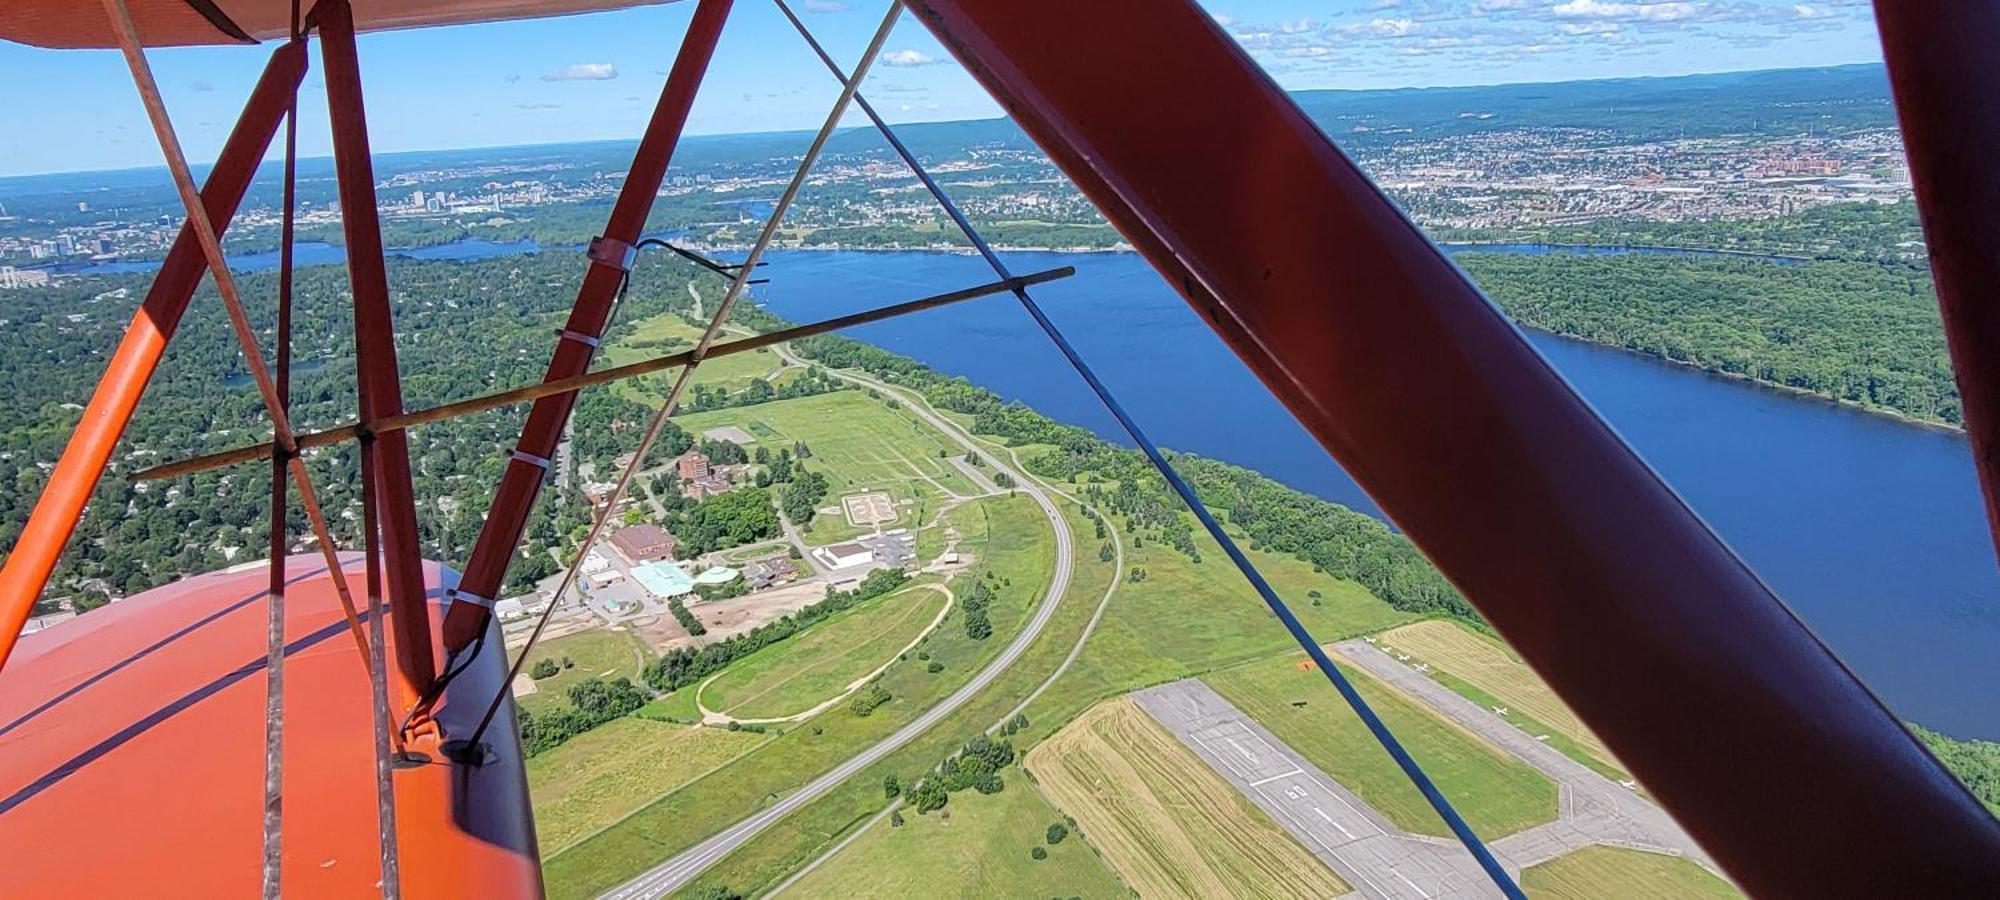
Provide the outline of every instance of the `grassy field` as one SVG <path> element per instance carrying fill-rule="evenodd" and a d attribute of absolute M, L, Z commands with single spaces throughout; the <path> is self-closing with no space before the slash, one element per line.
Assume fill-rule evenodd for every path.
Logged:
<path fill-rule="evenodd" d="M 646 798 L 688 782 L 767 741 L 768 735 L 679 725 L 638 717 L 628 717 L 600 726 L 526 762 L 542 854 L 551 855 L 589 832 L 605 827 L 643 804 Z"/>
<path fill-rule="evenodd" d="M 946 603 L 945 594 L 930 586 L 913 586 L 858 606 L 812 628 L 805 635 L 768 647 L 734 664 L 701 689 L 699 700 L 706 708 L 744 719 L 778 718 L 799 714 L 846 690 L 849 685 L 894 657 L 932 623 Z"/>
<path fill-rule="evenodd" d="M 1333 897 L 1350 890 L 1337 876 L 1136 706 L 1128 696 L 1097 705 L 1031 751 L 1025 764 L 1059 807 L 1072 816 L 1113 868 L 1143 897 Z"/>
<path fill-rule="evenodd" d="M 782 735 L 711 774 L 654 799 L 619 824 L 547 859 L 544 874 L 551 897 L 594 896 L 749 815 L 889 734 L 961 685 L 1017 633 L 1052 572 L 1052 552 L 1046 523 L 1029 499 L 1000 497 L 981 501 L 956 517 L 968 551 L 1008 583 L 989 611 L 995 633 L 984 642 L 966 638 L 955 614 L 921 646 L 946 667 L 934 675 L 918 664 L 893 665 L 880 681 L 894 698 L 867 717 L 856 717 L 843 705 L 785 730 Z M 881 774 L 870 769 L 849 783 L 855 792 L 841 795 L 848 804 L 873 799 L 866 811 L 840 812 L 832 828 L 843 829 L 882 806 Z M 916 775 L 943 757 L 949 747 L 928 748 L 922 762 L 904 762 L 903 774 Z M 818 847 L 824 833 L 792 834 Z"/>
<path fill-rule="evenodd" d="M 567 688 L 592 677 L 608 680 L 623 676 L 638 682 L 643 661 L 649 661 L 653 655 L 641 640 L 629 632 L 615 629 L 595 629 L 538 642 L 528 663 L 529 668 L 538 660 L 547 659 L 559 662 L 567 656 L 574 664 L 549 678 L 536 680 L 537 693 L 516 699 L 521 708 L 536 712 L 567 706 Z"/>
<path fill-rule="evenodd" d="M 865 490 L 887 491 L 896 503 L 899 520 L 883 527 L 913 527 L 948 494 L 970 496 L 978 493 L 970 481 L 938 453 L 963 452 L 904 410 L 893 410 L 859 390 L 846 390 L 816 396 L 678 416 L 675 423 L 692 434 L 727 425 L 740 427 L 774 449 L 802 441 L 813 454 L 804 464 L 829 476 L 830 492 L 825 505 L 832 506 L 845 494 Z M 815 543 L 831 542 L 874 530 L 849 526 L 841 515 L 817 515 L 808 533 Z"/>
<path fill-rule="evenodd" d="M 1016 898 L 1034 900 L 1051 897 L 1122 898 L 1131 894 L 1084 840 L 1073 834 L 1054 846 L 1046 844 L 1046 828 L 1063 819 L 1032 785 L 1012 781 L 1004 791 L 991 797 L 968 793 L 955 796 L 943 815 L 906 813 L 903 827 L 878 826 L 786 891 L 784 896 L 806 898 L 925 897 Z M 1029 851 L 1041 845 L 1049 857 L 1034 861 Z"/>
<path fill-rule="evenodd" d="M 1291 653 L 1213 674 L 1203 680 L 1402 829 L 1416 833 L 1449 837 L 1446 827 L 1359 720 L 1302 653 Z M 1524 764 L 1351 667 L 1342 666 L 1359 691 L 1481 837 L 1491 840 L 1557 818 L 1557 785 Z"/>
<path fill-rule="evenodd" d="M 701 332 L 674 313 L 663 313 L 635 322 L 631 333 L 604 347 L 602 367 L 611 367 L 691 349 Z M 695 383 L 734 390 L 742 388 L 750 380 L 769 376 L 783 364 L 775 352 L 768 349 L 757 349 L 750 352 L 706 359 L 697 370 Z M 651 376 L 619 382 L 614 389 L 627 398 L 656 405 L 678 370 L 667 370 Z"/>
<path fill-rule="evenodd" d="M 1403 625 L 1381 635 L 1382 642 L 1459 679 L 1564 737 L 1603 763 L 1615 767 L 1619 764 L 1611 752 L 1534 672 L 1499 641 L 1477 633 L 1455 622 L 1432 620 Z"/>
<path fill-rule="evenodd" d="M 1621 848 L 1590 846 L 1524 870 L 1520 884 L 1536 900 L 1597 900 L 1601 898 L 1661 898 L 1665 900 L 1685 900 L 1689 898 L 1739 898 L 1744 896 L 1726 881 L 1687 859 Z"/>

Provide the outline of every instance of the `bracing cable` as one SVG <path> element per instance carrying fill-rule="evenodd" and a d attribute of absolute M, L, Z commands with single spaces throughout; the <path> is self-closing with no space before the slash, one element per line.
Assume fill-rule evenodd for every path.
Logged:
<path fill-rule="evenodd" d="M 1477 835 L 1293 613 L 1138 424 L 1132 418 L 1023 286 L 1013 290 L 1019 302 L 1161 475 L 1208 532 L 1366 726 L 1501 891 L 1510 897 L 1526 899 L 1523 892 Z M 1012 278 L 1008 268 L 953 201 L 867 100 L 857 94 L 855 102 L 1000 278 Z M 855 83 L 837 65 L 784 0 L 773 0 L 838 81 L 852 90 Z"/>

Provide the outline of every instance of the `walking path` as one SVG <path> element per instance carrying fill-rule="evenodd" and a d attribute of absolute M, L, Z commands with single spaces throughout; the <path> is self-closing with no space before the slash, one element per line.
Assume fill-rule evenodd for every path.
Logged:
<path fill-rule="evenodd" d="M 904 654 L 908 653 L 940 626 L 955 604 L 955 595 L 944 585 L 926 584 L 917 586 L 913 589 L 929 589 L 942 594 L 947 601 L 930 623 L 906 645 L 875 669 L 849 683 L 841 693 L 802 712 L 788 716 L 767 718 L 739 718 L 708 708 L 701 700 L 701 691 L 711 682 L 729 672 L 726 668 L 705 679 L 696 687 L 695 700 L 705 724 L 725 726 L 732 722 L 743 724 L 782 724 L 803 721 L 837 705 L 882 674 Z M 809 670 L 801 670 L 797 675 Z"/>

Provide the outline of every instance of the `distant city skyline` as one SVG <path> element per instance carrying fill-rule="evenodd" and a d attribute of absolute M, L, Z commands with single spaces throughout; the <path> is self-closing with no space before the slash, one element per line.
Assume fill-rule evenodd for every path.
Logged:
<path fill-rule="evenodd" d="M 1608 2 L 1600 0 L 1379 0 L 1311 4 L 1288 0 L 1208 0 L 1203 7 L 1288 89 L 1420 87 L 1686 74 L 1880 61 L 1871 9 L 1866 2 Z M 695 5 L 684 1 L 593 15 L 363 35 L 361 45 L 372 135 L 378 153 L 636 137 Z M 48 51 L 0 41 L 0 84 L 40 86 L 10 92 L 0 135 L 0 176 L 152 166 L 161 158 L 116 51 Z M 691 134 L 719 134 L 808 129 L 819 123 L 838 88 L 772 5 L 738 3 L 690 121 Z M 271 49 L 264 47 L 171 48 L 151 51 L 152 63 L 191 159 L 212 159 Z M 997 117 L 1001 110 L 914 18 L 905 13 L 865 87 L 893 122 Z M 795 7 L 836 57 L 851 68 L 887 5 L 865 0 L 795 0 Z M 330 152 L 318 59 L 301 92 L 301 153 L 312 157 Z"/>

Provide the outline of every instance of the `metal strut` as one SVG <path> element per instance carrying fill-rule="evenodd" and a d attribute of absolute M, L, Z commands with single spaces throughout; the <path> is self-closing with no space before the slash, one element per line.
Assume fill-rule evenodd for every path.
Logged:
<path fill-rule="evenodd" d="M 1019 302 L 1162 476 L 1326 677 L 1500 890 L 1508 896 L 1525 900 L 1526 896 L 1479 837 L 1330 658 L 1229 535 L 1211 515 L 1194 492 L 1026 290 L 1025 285 L 1012 290 Z M 1000 278 L 1012 278 L 1007 266 L 940 185 L 865 98 L 855 94 L 855 102 Z M 851 91 L 855 86 L 784 0 L 773 1 L 836 79 Z"/>

